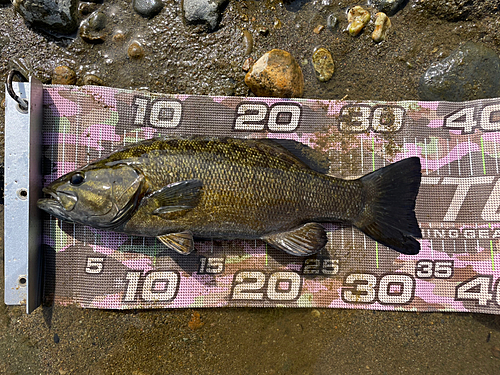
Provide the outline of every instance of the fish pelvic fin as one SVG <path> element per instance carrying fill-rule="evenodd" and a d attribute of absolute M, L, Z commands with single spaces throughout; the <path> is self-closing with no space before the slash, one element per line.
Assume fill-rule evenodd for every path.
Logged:
<path fill-rule="evenodd" d="M 290 231 L 270 234 L 262 237 L 262 240 L 275 247 L 292 255 L 299 256 L 309 256 L 321 250 L 327 244 L 327 237 L 324 227 L 317 223 L 308 223 Z"/>
<path fill-rule="evenodd" d="M 157 237 L 164 245 L 173 250 L 183 255 L 187 255 L 191 253 L 194 249 L 194 241 L 192 232 L 188 231 L 176 233 L 171 233 L 163 235 Z"/>
<path fill-rule="evenodd" d="M 419 190 L 421 179 L 421 166 L 419 157 L 411 157 L 387 166 L 360 178 L 365 192 L 365 206 L 358 218 L 353 221 L 353 225 L 378 242 L 401 253 L 412 255 L 418 254 L 420 250 L 420 243 L 414 238 L 421 238 L 422 236 L 415 214 L 415 201 Z"/>

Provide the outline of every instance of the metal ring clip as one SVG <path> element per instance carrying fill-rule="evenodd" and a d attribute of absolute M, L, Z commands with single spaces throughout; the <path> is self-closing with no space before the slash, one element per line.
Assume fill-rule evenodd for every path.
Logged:
<path fill-rule="evenodd" d="M 20 72 L 15 70 L 11 70 L 8 75 L 7 80 L 7 85 L 6 83 L 8 93 L 12 98 L 14 100 L 18 103 L 20 109 L 24 111 L 28 111 L 28 104 L 27 100 L 24 99 L 19 97 L 15 92 L 12 86 L 12 84 L 14 76 L 17 76 L 20 81 L 23 82 L 27 82 L 27 79 Z"/>

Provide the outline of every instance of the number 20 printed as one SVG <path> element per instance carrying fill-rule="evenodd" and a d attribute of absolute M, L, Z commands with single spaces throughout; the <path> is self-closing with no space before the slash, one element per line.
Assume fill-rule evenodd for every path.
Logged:
<path fill-rule="evenodd" d="M 299 297 L 302 284 L 302 279 L 299 274 L 289 271 L 280 271 L 267 275 L 260 271 L 240 271 L 235 276 L 231 296 L 231 300 L 262 300 L 266 298 L 273 301 L 292 301 Z"/>

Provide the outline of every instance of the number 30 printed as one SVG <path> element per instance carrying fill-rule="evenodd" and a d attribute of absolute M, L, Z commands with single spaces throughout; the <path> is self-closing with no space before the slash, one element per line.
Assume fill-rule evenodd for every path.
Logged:
<path fill-rule="evenodd" d="M 341 295 L 344 302 L 349 303 L 359 303 L 368 304 L 378 302 L 381 304 L 394 304 L 398 305 L 410 303 L 413 298 L 415 293 L 415 281 L 411 275 L 401 273 L 397 274 L 387 274 L 383 276 L 378 280 L 376 276 L 371 274 L 358 273 L 354 273 L 347 276 L 345 280 Z"/>

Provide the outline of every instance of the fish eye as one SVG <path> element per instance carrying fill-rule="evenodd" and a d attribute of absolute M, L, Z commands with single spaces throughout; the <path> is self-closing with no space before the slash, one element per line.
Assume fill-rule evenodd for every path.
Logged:
<path fill-rule="evenodd" d="M 71 185 L 77 186 L 82 184 L 84 181 L 84 175 L 81 173 L 77 173 L 72 176 L 71 175 L 70 181 Z"/>

